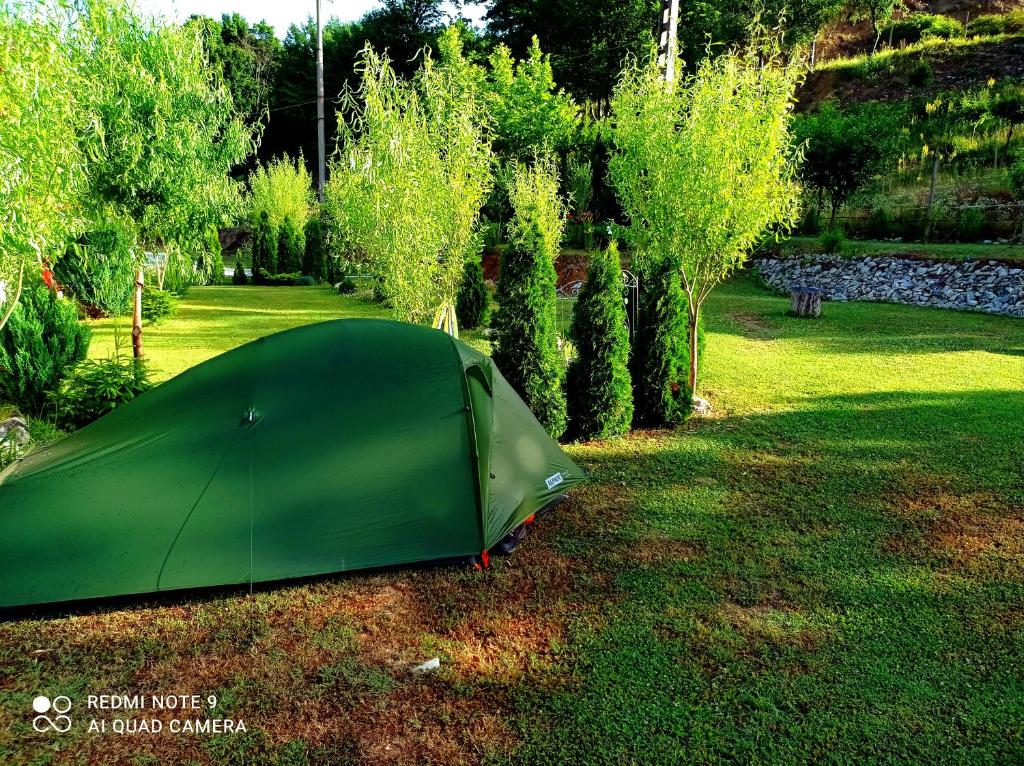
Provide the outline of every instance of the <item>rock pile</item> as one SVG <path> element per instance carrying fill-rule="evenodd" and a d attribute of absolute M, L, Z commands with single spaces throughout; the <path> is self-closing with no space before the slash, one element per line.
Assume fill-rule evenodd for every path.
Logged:
<path fill-rule="evenodd" d="M 766 283 L 778 292 L 788 294 L 793 287 L 816 287 L 825 299 L 837 301 L 879 301 L 957 309 L 1024 317 L 1024 267 L 992 260 L 951 262 L 908 259 L 890 256 L 875 256 L 852 258 L 833 255 L 808 255 L 802 256 L 757 258 L 752 264 Z"/>

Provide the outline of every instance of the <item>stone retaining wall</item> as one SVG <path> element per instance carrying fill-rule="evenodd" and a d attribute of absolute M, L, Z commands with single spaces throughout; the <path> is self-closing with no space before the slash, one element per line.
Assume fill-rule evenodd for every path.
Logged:
<path fill-rule="evenodd" d="M 808 255 L 802 256 L 756 258 L 752 264 L 771 288 L 786 293 L 795 286 L 817 287 L 826 300 L 846 301 L 853 300 L 880 301 L 966 310 L 1024 317 L 1024 266 L 989 260 L 951 262 L 909 259 L 890 256 L 850 258 L 833 255 Z"/>

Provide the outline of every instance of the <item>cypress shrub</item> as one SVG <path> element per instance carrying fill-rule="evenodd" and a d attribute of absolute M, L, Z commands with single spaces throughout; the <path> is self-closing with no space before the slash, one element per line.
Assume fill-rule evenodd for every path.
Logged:
<path fill-rule="evenodd" d="M 285 217 L 279 232 L 278 247 L 277 272 L 290 274 L 301 273 L 304 257 L 304 244 L 302 235 L 290 217 Z"/>
<path fill-rule="evenodd" d="M 485 283 L 480 259 L 471 259 L 465 264 L 463 277 L 456 302 L 456 312 L 460 327 L 467 329 L 474 329 L 485 324 L 489 306 L 489 294 Z"/>
<path fill-rule="evenodd" d="M 252 268 L 255 282 L 257 270 L 272 274 L 277 272 L 277 260 L 278 238 L 277 232 L 270 220 L 267 211 L 262 211 L 258 218 L 252 232 Z"/>
<path fill-rule="evenodd" d="M 606 438 L 622 435 L 629 430 L 633 416 L 633 399 L 629 369 L 629 339 L 623 296 L 620 261 L 617 245 L 612 241 L 606 250 L 594 252 L 586 280 L 574 309 L 571 335 L 576 348 L 577 358 L 569 365 L 566 387 L 570 434 L 575 438 L 585 439 Z"/>
<path fill-rule="evenodd" d="M 37 417 L 42 415 L 46 407 L 48 394 L 56 390 L 73 367 L 84 359 L 87 353 L 91 334 L 89 329 L 79 322 L 77 307 L 73 301 L 61 298 L 43 285 L 27 287 L 23 292 L 20 301 L 0 334 L 0 397 L 16 405 L 23 413 Z"/>
<path fill-rule="evenodd" d="M 241 254 L 237 257 L 232 282 L 235 285 L 243 286 L 248 284 L 248 279 L 245 270 Z"/>
<path fill-rule="evenodd" d="M 547 240 L 539 223 L 534 221 L 527 224 L 527 231 L 503 252 L 498 291 L 498 309 L 494 321 L 496 344 L 493 359 L 504 376 L 521 397 L 551 436 L 556 439 L 564 432 L 566 423 L 566 405 L 563 387 L 564 371 L 563 357 L 558 347 L 556 293 L 556 275 L 552 256 L 545 244 Z"/>
<path fill-rule="evenodd" d="M 634 422 L 637 426 L 660 427 L 681 422 L 689 411 L 693 395 L 687 388 L 688 363 L 686 299 L 681 287 L 677 263 L 671 258 L 641 270 L 637 324 L 634 333 L 630 369 L 633 385 L 634 407 Z"/>
<path fill-rule="evenodd" d="M 319 216 L 314 215 L 307 222 L 305 228 L 305 246 L 302 273 L 313 278 L 318 283 L 323 282 L 327 276 L 327 269 L 325 245 L 322 224 Z"/>

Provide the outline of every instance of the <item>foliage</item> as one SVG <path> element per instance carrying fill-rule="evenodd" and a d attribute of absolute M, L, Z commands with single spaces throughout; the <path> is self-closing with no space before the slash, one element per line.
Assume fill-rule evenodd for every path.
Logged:
<path fill-rule="evenodd" d="M 820 245 L 823 252 L 836 254 L 841 252 L 845 245 L 846 239 L 844 231 L 841 227 L 833 227 L 824 231 L 820 237 Z"/>
<path fill-rule="evenodd" d="M 326 244 L 324 238 L 322 221 L 320 214 L 315 214 L 307 221 L 304 233 L 305 243 L 302 266 L 302 273 L 311 276 L 318 283 L 323 282 L 327 277 L 327 259 Z"/>
<path fill-rule="evenodd" d="M 494 149 L 508 156 L 525 159 L 540 151 L 557 151 L 566 147 L 572 135 L 577 117 L 577 109 L 571 97 L 556 86 L 549 57 L 543 54 L 537 38 L 533 37 L 525 58 L 516 62 L 507 46 L 499 45 L 490 56 L 486 90 L 487 106 L 494 123 Z"/>
<path fill-rule="evenodd" d="M 1009 188 L 1014 197 L 1019 201 L 1024 201 L 1024 154 L 1021 155 L 1010 168 L 1009 173 Z"/>
<path fill-rule="evenodd" d="M 263 21 L 251 25 L 238 13 L 222 14 L 220 21 L 201 16 L 192 16 L 185 25 L 197 27 L 209 62 L 219 70 L 232 97 L 232 101 L 241 116 L 249 123 L 258 122 L 267 108 L 281 52 L 281 44 L 271 27 Z"/>
<path fill-rule="evenodd" d="M 0 398 L 16 405 L 22 412 L 34 416 L 42 415 L 46 406 L 48 393 L 56 389 L 67 373 L 87 355 L 91 331 L 78 321 L 77 309 L 72 301 L 62 298 L 43 285 L 32 284 L 25 289 L 7 324 L 0 331 Z"/>
<path fill-rule="evenodd" d="M 253 146 L 251 130 L 243 124 L 226 89 L 206 57 L 197 29 L 140 18 L 131 6 L 112 0 L 82 0 L 73 24 L 62 39 L 89 85 L 80 92 L 81 107 L 88 113 L 103 141 L 90 155 L 88 166 L 88 199 L 108 217 L 122 219 L 126 225 L 135 225 L 143 248 L 166 251 L 176 262 L 169 264 L 169 273 L 184 287 L 208 276 L 193 269 L 194 254 L 204 251 L 209 228 L 227 223 L 240 209 L 239 185 L 228 176 L 233 166 L 244 160 Z"/>
<path fill-rule="evenodd" d="M 965 34 L 964 24 L 947 15 L 924 13 L 914 13 L 904 18 L 892 21 L 881 29 L 881 39 L 890 40 L 894 46 L 904 43 L 915 43 L 925 38 L 940 38 L 945 39 L 961 36 Z"/>
<path fill-rule="evenodd" d="M 651 45 L 652 31 L 659 12 L 659 0 L 595 0 L 586 4 L 564 0 L 536 1 L 530 0 L 494 0 L 488 7 L 486 16 L 489 31 L 501 42 L 509 46 L 513 56 L 526 56 L 536 35 L 552 53 L 554 78 L 580 99 L 606 99 L 611 92 L 624 57 L 628 54 L 643 55 Z"/>
<path fill-rule="evenodd" d="M 465 261 L 477 254 L 480 210 L 490 185 L 491 149 L 484 128 L 484 108 L 478 69 L 464 59 L 459 29 L 450 28 L 439 39 L 440 59 L 427 55 L 413 83 L 397 79 L 388 60 L 367 47 L 360 64 L 361 80 L 357 100 L 346 108 L 340 155 L 333 164 L 325 204 L 332 229 L 328 237 L 340 252 L 358 255 L 380 280 L 381 292 L 400 318 L 412 322 L 429 320 L 440 305 L 455 303 Z"/>
<path fill-rule="evenodd" d="M 901 135 L 897 113 L 883 106 L 866 105 L 841 112 L 833 102 L 825 102 L 816 113 L 803 115 L 795 121 L 793 133 L 798 146 L 803 146 L 802 178 L 807 185 L 828 195 L 831 205 L 831 222 L 835 219 L 836 212 L 850 196 L 895 159 L 902 148 Z"/>
<path fill-rule="evenodd" d="M 553 262 L 559 252 L 565 225 L 565 204 L 559 193 L 559 178 L 556 162 L 550 155 L 540 154 L 530 163 L 511 163 L 511 178 L 508 194 L 513 213 L 508 229 L 510 240 L 538 249 Z M 535 236 L 540 236 L 541 241 L 535 245 L 526 241 Z"/>
<path fill-rule="evenodd" d="M 877 44 L 882 32 L 882 26 L 891 19 L 895 10 L 902 5 L 902 0 L 853 0 L 852 5 L 855 9 L 860 10 L 867 14 L 870 20 L 872 32 Z"/>
<path fill-rule="evenodd" d="M 141 394 L 153 386 L 144 360 L 125 357 L 116 352 L 112 356 L 99 360 L 90 359 L 80 363 L 51 395 L 50 399 L 55 411 L 55 420 L 61 428 L 72 430 L 85 426 Z"/>
<path fill-rule="evenodd" d="M 304 233 L 297 228 L 293 220 L 289 217 L 285 217 L 278 233 L 277 254 L 277 269 L 282 272 L 297 272 L 302 273 L 305 247 Z"/>
<path fill-rule="evenodd" d="M 457 317 L 460 328 L 473 329 L 486 324 L 489 309 L 490 295 L 485 283 L 480 259 L 468 259 L 465 265 L 462 283 L 461 283 L 456 304 Z"/>
<path fill-rule="evenodd" d="M 1016 126 L 1024 121 L 1024 85 L 1004 83 L 994 94 L 990 105 L 990 109 L 993 116 L 1006 122 L 1009 126 L 1005 143 L 1006 149 L 1010 146 Z"/>
<path fill-rule="evenodd" d="M 252 272 L 255 278 L 257 269 L 267 273 L 276 273 L 278 266 L 277 260 L 278 242 L 278 233 L 276 227 L 271 223 L 268 211 L 262 210 L 254 225 L 252 233 Z"/>
<path fill-rule="evenodd" d="M 867 237 L 873 239 L 885 239 L 893 236 L 894 227 L 895 223 L 889 213 L 885 209 L 879 208 L 875 208 L 870 214 L 865 231 Z"/>
<path fill-rule="evenodd" d="M 288 218 L 302 231 L 311 214 L 313 201 L 312 178 L 300 157 L 293 161 L 286 155 L 256 169 L 249 178 L 250 192 L 250 215 L 253 225 L 266 213 L 271 224 L 277 229 L 282 229 Z"/>
<path fill-rule="evenodd" d="M 589 207 L 593 196 L 593 166 L 589 159 L 582 158 L 575 153 L 570 153 L 566 161 L 566 184 L 568 191 L 568 195 L 574 211 L 578 216 L 589 211 Z"/>
<path fill-rule="evenodd" d="M 1024 32 L 1024 9 L 1018 9 L 999 14 L 985 14 L 975 17 L 968 23 L 967 32 L 973 36 L 986 36 L 1004 34 L 1014 34 Z"/>
<path fill-rule="evenodd" d="M 634 423 L 639 426 L 659 427 L 681 423 L 691 410 L 692 393 L 687 384 L 688 355 L 686 340 L 687 306 L 680 282 L 678 262 L 672 256 L 658 260 L 640 258 L 637 325 L 634 331 L 630 362 L 634 407 Z"/>
<path fill-rule="evenodd" d="M 232 277 L 232 283 L 237 286 L 244 286 L 248 284 L 248 279 L 246 274 L 242 256 L 240 253 L 236 260 L 236 262 Z"/>
<path fill-rule="evenodd" d="M 556 276 L 551 252 L 548 248 L 541 224 L 535 218 L 518 238 L 503 251 L 497 297 L 498 308 L 494 320 L 494 360 L 499 369 L 551 436 L 557 438 L 564 432 L 566 424 L 566 404 L 563 383 L 565 368 L 558 344 L 556 297 Z"/>
<path fill-rule="evenodd" d="M 300 272 L 280 273 L 271 273 L 261 269 L 254 268 L 252 272 L 252 282 L 257 285 L 278 287 L 287 286 L 296 286 L 303 276 Z"/>
<path fill-rule="evenodd" d="M 798 62 L 784 60 L 776 39 L 760 39 L 754 46 L 702 62 L 695 75 L 674 86 L 666 86 L 655 62 L 628 64 L 613 98 L 616 144 L 608 169 L 631 224 L 627 235 L 635 246 L 637 264 L 677 258 L 687 298 L 690 357 L 689 386 L 695 389 L 698 363 L 697 333 L 700 307 L 712 289 L 745 262 L 749 251 L 768 230 L 788 230 L 798 219 L 798 188 L 790 131 L 794 89 L 801 70 Z"/>
<path fill-rule="evenodd" d="M 607 438 L 624 434 L 629 430 L 633 417 L 633 401 L 630 374 L 628 366 L 630 353 L 628 328 L 626 322 L 619 252 L 616 244 L 612 242 L 607 249 L 593 253 L 586 281 L 575 304 L 571 335 L 577 355 L 568 368 L 566 385 L 569 432 L 573 437 L 587 440 Z"/>
<path fill-rule="evenodd" d="M 33 7 L 31 12 L 16 2 L 0 5 L 0 329 L 4 325 L 18 300 L 29 264 L 48 254 L 52 260 L 62 250 L 65 238 L 77 228 L 79 214 L 77 203 L 82 186 L 84 158 L 82 149 L 93 151 L 95 134 L 86 115 L 75 100 L 84 84 L 68 48 L 55 42 L 62 36 L 63 20 L 55 8 Z"/>
<path fill-rule="evenodd" d="M 984 219 L 981 213 L 975 208 L 971 207 L 961 210 L 957 224 L 957 241 L 967 243 L 976 242 L 981 238 L 981 234 L 984 223 Z"/>
<path fill-rule="evenodd" d="M 98 227 L 85 232 L 69 245 L 64 257 L 57 261 L 53 269 L 55 278 L 67 292 L 81 303 L 106 316 L 124 315 L 131 311 L 138 257 L 134 249 L 135 232 L 130 226 L 126 227 L 122 220 L 115 218 L 99 222 Z"/>
<path fill-rule="evenodd" d="M 144 322 L 153 324 L 173 315 L 177 309 L 176 301 L 169 292 L 149 285 L 144 285 L 142 293 L 142 317 Z"/>

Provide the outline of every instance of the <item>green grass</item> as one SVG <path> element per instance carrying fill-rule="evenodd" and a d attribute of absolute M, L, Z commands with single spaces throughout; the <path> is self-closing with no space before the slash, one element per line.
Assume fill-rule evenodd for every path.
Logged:
<path fill-rule="evenodd" d="M 919 59 L 948 54 L 961 55 L 983 47 L 995 45 L 1021 37 L 1019 33 L 1000 33 L 991 35 L 956 37 L 948 39 L 936 38 L 926 38 L 918 42 L 901 47 L 882 50 L 870 55 L 866 53 L 853 56 L 835 58 L 818 64 L 815 70 L 822 71 L 832 71 L 854 77 L 867 77 L 878 73 L 895 71 Z"/>
<path fill-rule="evenodd" d="M 713 292 L 706 310 L 707 348 L 701 391 L 714 404 L 714 415 L 675 431 L 638 432 L 623 440 L 569 447 L 592 477 L 563 507 L 539 524 L 518 551 L 483 574 L 451 567 L 344 576 L 257 592 L 147 601 L 0 623 L 0 762 L 385 763 L 1015 763 L 1024 758 L 1024 322 L 1006 318 L 880 304 L 826 303 L 820 321 L 790 319 L 787 302 L 741 280 Z M 153 361 L 174 370 L 272 328 L 344 314 L 372 314 L 376 306 L 315 289 L 195 289 L 174 319 L 146 336 Z M 198 738 L 33 734 L 26 711 L 39 691 L 68 694 L 142 692 L 218 693 L 230 715 L 245 718 L 249 735 Z M 441 657 L 441 671 L 421 678 L 407 668 L 433 656 Z"/>
<path fill-rule="evenodd" d="M 1024 245 L 947 244 L 943 243 L 901 243 L 873 240 L 846 240 L 841 254 L 852 257 L 862 257 L 872 255 L 909 255 L 940 260 L 956 261 L 969 259 L 982 260 L 1024 261 Z M 821 253 L 819 237 L 794 236 L 782 243 L 781 248 L 784 254 Z"/>

